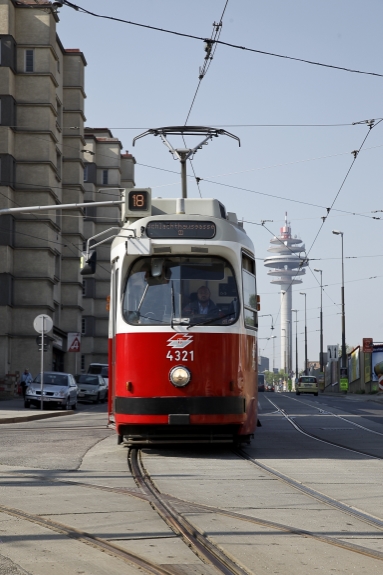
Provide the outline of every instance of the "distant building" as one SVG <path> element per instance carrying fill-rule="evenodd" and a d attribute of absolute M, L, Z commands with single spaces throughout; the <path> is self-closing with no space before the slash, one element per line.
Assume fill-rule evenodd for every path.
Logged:
<path fill-rule="evenodd" d="M 259 356 L 258 361 L 258 371 L 259 373 L 263 373 L 265 371 L 269 371 L 269 358 L 263 356 Z"/>

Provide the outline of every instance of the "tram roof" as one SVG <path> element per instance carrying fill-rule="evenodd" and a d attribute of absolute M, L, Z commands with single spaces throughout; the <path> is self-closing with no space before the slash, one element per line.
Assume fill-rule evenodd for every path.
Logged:
<path fill-rule="evenodd" d="M 248 247 L 253 251 L 253 246 L 251 241 L 243 227 L 243 223 L 238 221 L 236 214 L 231 212 L 226 212 L 225 206 L 215 199 L 207 198 L 201 199 L 187 198 L 182 200 L 175 198 L 151 198 L 151 206 L 150 215 L 138 218 L 130 218 L 124 225 L 123 229 L 132 228 L 139 229 L 143 226 L 147 226 L 149 222 L 158 221 L 196 221 L 201 220 L 205 221 L 209 220 L 213 221 L 216 228 L 216 235 L 210 239 L 206 238 L 201 238 L 204 242 L 229 241 L 236 242 Z M 172 238 L 152 238 L 156 241 L 164 242 L 184 239 L 193 242 L 200 238 L 188 238 L 174 237 Z"/>

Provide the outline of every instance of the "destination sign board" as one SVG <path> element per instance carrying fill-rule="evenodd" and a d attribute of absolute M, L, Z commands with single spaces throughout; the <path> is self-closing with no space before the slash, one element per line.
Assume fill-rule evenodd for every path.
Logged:
<path fill-rule="evenodd" d="M 209 221 L 185 220 L 180 220 L 176 221 L 172 220 L 164 220 L 160 221 L 150 221 L 146 228 L 146 233 L 148 237 L 154 239 L 159 238 L 170 239 L 174 238 L 183 239 L 187 239 L 191 238 L 196 239 L 213 239 L 216 233 L 216 227 L 214 223 Z"/>

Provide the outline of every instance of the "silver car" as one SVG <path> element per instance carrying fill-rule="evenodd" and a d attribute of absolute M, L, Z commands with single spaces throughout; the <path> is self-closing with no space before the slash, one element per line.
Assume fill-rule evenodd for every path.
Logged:
<path fill-rule="evenodd" d="M 77 394 L 78 390 L 76 382 L 72 374 L 57 372 L 44 372 L 43 377 L 43 407 L 50 406 L 58 406 L 64 409 L 76 409 L 77 405 Z M 27 389 L 25 397 L 24 406 L 28 409 L 32 404 L 40 408 L 41 402 L 41 377 L 39 373 Z"/>
<path fill-rule="evenodd" d="M 78 386 L 78 395 L 79 401 L 90 401 L 94 403 L 105 402 L 107 398 L 108 390 L 104 378 L 100 375 L 96 375 L 87 373 L 89 374 L 82 374 L 74 376 Z"/>

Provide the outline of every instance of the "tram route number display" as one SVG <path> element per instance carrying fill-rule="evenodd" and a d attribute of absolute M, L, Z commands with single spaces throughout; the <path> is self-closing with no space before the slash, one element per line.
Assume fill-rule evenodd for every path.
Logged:
<path fill-rule="evenodd" d="M 153 239 L 160 238 L 169 239 L 173 238 L 186 239 L 190 238 L 199 239 L 211 239 L 215 237 L 216 231 L 216 227 L 214 223 L 209 221 L 189 221 L 185 220 L 173 221 L 153 221 L 149 222 L 146 228 L 146 233 L 148 237 Z"/>
<path fill-rule="evenodd" d="M 167 353 L 166 358 L 170 360 L 171 361 L 183 361 L 187 362 L 190 361 L 194 361 L 194 352 L 193 350 L 189 351 L 185 350 L 169 350 Z"/>
<path fill-rule="evenodd" d="M 149 195 L 148 191 L 142 191 L 138 192 L 134 191 L 129 194 L 128 206 L 130 211 L 144 211 L 148 210 L 148 201 Z"/>

